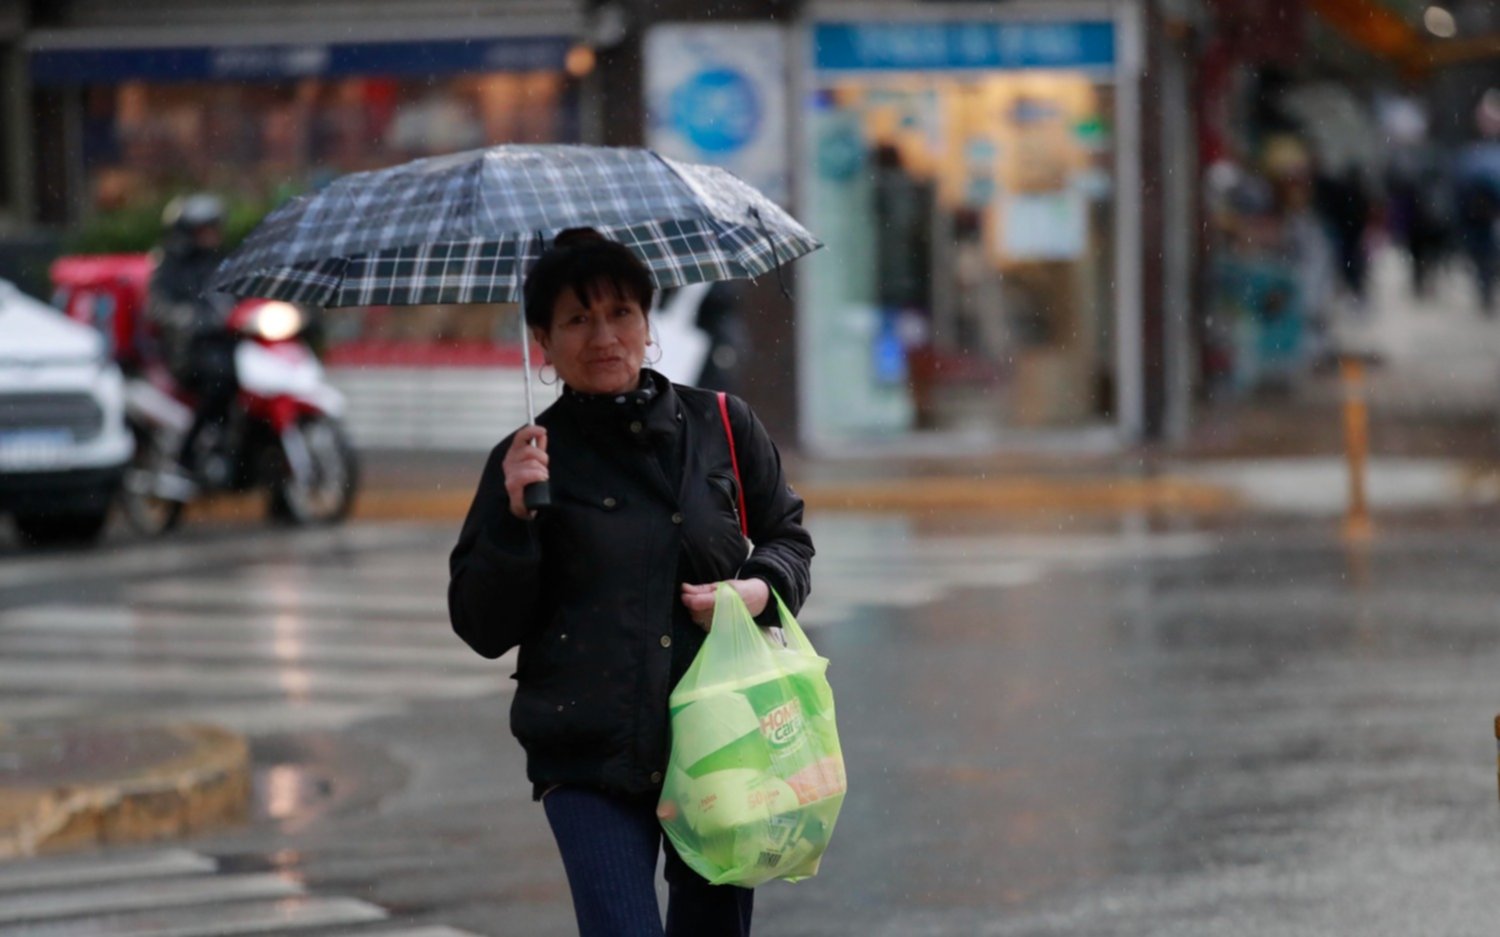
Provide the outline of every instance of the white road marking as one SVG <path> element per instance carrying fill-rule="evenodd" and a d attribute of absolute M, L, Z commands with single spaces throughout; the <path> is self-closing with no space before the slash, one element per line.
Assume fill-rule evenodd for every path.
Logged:
<path fill-rule="evenodd" d="M 81 916 L 93 913 L 114 912 L 215 903 L 254 898 L 280 898 L 304 893 L 301 885 L 275 873 L 231 876 L 199 876 L 183 879 L 148 879 L 96 886 L 0 895 L 0 923 L 9 924 L 17 922 Z"/>
<path fill-rule="evenodd" d="M 168 849 L 144 852 L 21 860 L 0 866 L 0 937 L 215 937 L 250 934 L 279 935 L 314 929 L 327 937 L 477 937 L 470 932 L 438 924 L 402 926 L 378 906 L 350 898 L 307 895 L 298 883 L 277 874 L 215 875 L 216 860 L 184 849 Z"/>
<path fill-rule="evenodd" d="M 63 886 L 75 888 L 81 885 L 121 880 L 138 879 L 213 872 L 217 867 L 213 859 L 185 850 L 166 850 L 140 855 L 125 854 L 87 857 L 62 860 L 46 859 L 0 864 L 0 892 Z"/>
<path fill-rule="evenodd" d="M 125 693 L 146 695 L 164 691 L 202 693 L 206 698 L 229 690 L 301 698 L 320 694 L 375 698 L 405 695 L 416 697 L 453 698 L 482 695 L 502 690 L 506 675 L 498 670 L 492 675 L 462 675 L 420 670 L 384 670 L 350 674 L 300 666 L 295 660 L 279 664 L 268 662 L 225 668 L 209 668 L 148 662 L 119 666 L 103 660 L 58 661 L 35 658 L 24 661 L 0 660 L 0 685 L 9 691 L 22 688 L 44 690 L 66 686 L 91 695 Z"/>
<path fill-rule="evenodd" d="M 0 927 L 0 937 L 231 937 L 248 934 L 281 935 L 302 930 L 383 920 L 389 915 L 379 907 L 352 898 L 323 898 L 300 896 L 273 900 L 256 900 L 197 908 L 169 908 Z"/>

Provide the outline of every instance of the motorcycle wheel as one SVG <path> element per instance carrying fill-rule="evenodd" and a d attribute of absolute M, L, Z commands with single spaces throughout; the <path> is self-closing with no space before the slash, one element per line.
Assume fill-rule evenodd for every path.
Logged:
<path fill-rule="evenodd" d="M 342 522 L 352 510 L 358 486 L 358 462 L 352 446 L 338 423 L 325 417 L 306 417 L 298 423 L 310 459 L 311 478 L 298 479 L 285 452 L 280 453 L 281 466 L 273 483 L 269 511 L 271 518 L 299 525 L 321 525 Z"/>
<path fill-rule="evenodd" d="M 120 501 L 129 526 L 142 536 L 155 537 L 170 532 L 179 524 L 185 504 L 182 500 L 163 497 L 160 492 L 162 481 L 177 469 L 176 459 L 171 454 L 164 452 L 150 433 L 137 432 L 135 453 L 125 473 L 120 492 Z"/>

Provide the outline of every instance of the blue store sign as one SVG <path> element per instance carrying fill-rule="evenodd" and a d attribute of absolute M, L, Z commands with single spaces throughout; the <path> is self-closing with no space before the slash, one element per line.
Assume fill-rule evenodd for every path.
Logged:
<path fill-rule="evenodd" d="M 814 66 L 822 71 L 882 71 L 1106 67 L 1115 63 L 1115 28 L 1109 21 L 1043 22 L 886 22 L 874 23 L 830 22 L 817 24 L 813 31 Z"/>
<path fill-rule="evenodd" d="M 164 82 L 218 80 L 274 80 L 352 75 L 431 75 L 499 71 L 561 70 L 572 41 L 566 36 L 542 36 L 493 39 L 384 42 L 106 48 L 38 48 L 30 53 L 30 77 L 37 86 L 72 86 L 134 80 Z"/>

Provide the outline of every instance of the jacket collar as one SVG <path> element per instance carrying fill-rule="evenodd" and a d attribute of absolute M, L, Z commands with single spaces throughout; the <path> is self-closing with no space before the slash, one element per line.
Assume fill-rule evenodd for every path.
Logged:
<path fill-rule="evenodd" d="M 601 454 L 624 472 L 635 476 L 671 505 L 677 502 L 680 492 L 673 490 L 651 452 L 655 447 L 674 444 L 672 437 L 681 437 L 685 449 L 690 441 L 680 400 L 669 380 L 656 372 L 643 369 L 641 383 L 637 390 L 617 395 L 586 395 L 566 390 L 557 404 Z"/>
<path fill-rule="evenodd" d="M 650 369 L 642 369 L 639 386 L 635 390 L 613 395 L 584 394 L 566 387 L 560 400 L 568 412 L 582 424 L 593 430 L 612 426 L 626 432 L 633 423 L 640 422 L 645 433 L 651 436 L 671 435 L 681 431 L 680 403 L 671 383 L 662 375 Z"/>

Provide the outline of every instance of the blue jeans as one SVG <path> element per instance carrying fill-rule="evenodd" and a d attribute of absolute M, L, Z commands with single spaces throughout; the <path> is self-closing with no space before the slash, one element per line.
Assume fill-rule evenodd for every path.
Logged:
<path fill-rule="evenodd" d="M 657 797 L 616 795 L 581 787 L 562 786 L 545 794 L 542 803 L 564 861 L 581 937 L 710 937 L 749 937 L 754 890 L 731 886 L 713 886 L 684 864 L 665 837 L 655 814 Z M 655 868 L 663 847 L 666 852 L 665 876 L 670 891 L 664 932 L 655 890 Z"/>

